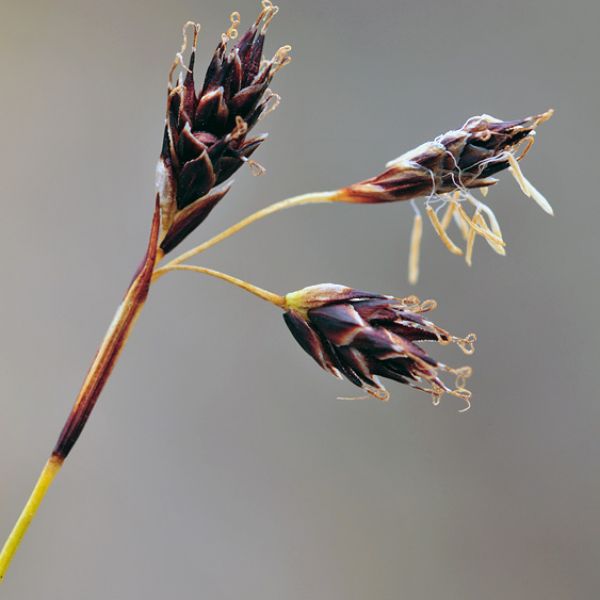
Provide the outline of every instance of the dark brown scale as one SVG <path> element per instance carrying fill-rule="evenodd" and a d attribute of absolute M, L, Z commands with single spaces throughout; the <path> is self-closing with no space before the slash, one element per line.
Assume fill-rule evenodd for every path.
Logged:
<path fill-rule="evenodd" d="M 343 189 L 345 200 L 352 202 L 367 203 L 392 202 L 412 199 L 436 193 L 450 193 L 462 187 L 472 188 L 486 187 L 494 183 L 489 177 L 507 168 L 510 164 L 505 160 L 506 152 L 511 151 L 534 131 L 539 124 L 550 118 L 552 111 L 520 120 L 498 122 L 484 117 L 473 117 L 459 130 L 447 132 L 437 138 L 435 143 L 425 144 L 419 153 L 409 152 L 407 162 L 398 161 L 381 174 Z"/>
<path fill-rule="evenodd" d="M 411 311 L 391 297 L 361 292 L 340 286 L 322 286 L 331 292 L 330 300 L 321 297 L 320 286 L 307 287 L 308 307 L 305 314 L 291 309 L 283 315 L 289 329 L 305 351 L 324 369 L 335 374 L 336 369 L 356 386 L 366 388 L 373 395 L 375 389 L 382 389 L 376 377 L 380 376 L 422 389 L 415 381 L 420 378 L 430 382 L 434 388 L 448 389 L 436 374 L 441 365 L 414 342 L 421 341 L 450 341 L 450 336 L 424 320 L 420 314 Z"/>
<path fill-rule="evenodd" d="M 249 50 L 244 66 L 245 67 L 243 79 L 243 85 L 248 86 L 253 82 L 259 71 L 262 58 L 265 38 L 264 34 L 259 34 L 254 44 Z"/>
<path fill-rule="evenodd" d="M 273 17 L 273 10 L 265 9 L 257 22 L 246 31 L 235 46 L 228 50 L 226 36 L 218 44 L 208 67 L 200 93 L 196 94 L 194 73 L 196 55 L 193 47 L 181 86 L 171 89 L 168 102 L 165 134 L 161 155 L 161 182 L 168 181 L 170 186 L 162 188 L 162 193 L 174 195 L 176 211 L 168 214 L 168 226 L 174 226 L 179 211 L 187 210 L 192 204 L 200 203 L 198 209 L 186 214 L 185 228 L 180 223 L 176 235 L 169 235 L 169 231 L 163 232 L 163 251 L 170 250 L 205 219 L 209 212 L 203 204 L 204 196 L 210 197 L 205 206 L 215 207 L 215 198 L 221 199 L 225 193 L 212 194 L 214 187 L 228 180 L 258 148 L 267 136 L 258 136 L 246 141 L 248 133 L 265 109 L 267 88 L 276 70 L 272 63 L 267 63 L 260 71 L 265 36 L 258 31 L 259 24 Z M 161 207 L 172 205 L 171 199 L 161 197 Z"/>

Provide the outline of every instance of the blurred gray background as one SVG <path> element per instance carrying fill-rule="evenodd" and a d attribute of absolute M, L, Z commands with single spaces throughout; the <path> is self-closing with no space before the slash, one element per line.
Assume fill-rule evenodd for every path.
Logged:
<path fill-rule="evenodd" d="M 393 383 L 391 403 L 336 401 L 357 391 L 320 370 L 293 341 L 276 309 L 221 282 L 190 274 L 173 274 L 158 283 L 88 427 L 39 513 L 0 591 L 6 600 L 211 598 L 217 600 L 396 600 L 594 599 L 600 588 L 600 404 L 598 396 L 599 205 L 597 196 L 599 3 L 592 1 L 443 0 L 284 1 L 269 34 L 267 55 L 289 41 L 295 57 L 272 86 L 283 96 L 282 106 L 258 127 L 272 136 L 255 157 L 269 170 L 264 178 L 238 173 L 235 188 L 191 241 L 197 243 L 265 204 L 298 193 L 341 186 L 379 172 L 386 161 L 482 112 L 512 119 L 555 107 L 556 117 L 541 128 L 536 145 L 524 163 L 525 173 L 553 203 L 557 217 L 548 217 L 505 175 L 488 197 L 503 226 L 509 254 L 501 259 L 479 240 L 472 269 L 446 251 L 428 226 L 425 230 L 421 282 L 412 290 L 405 281 L 412 210 L 409 205 L 308 207 L 271 217 L 203 256 L 202 262 L 281 293 L 327 280 L 376 291 L 438 298 L 437 322 L 457 332 L 477 331 L 472 411 L 460 415 L 461 402 L 450 398 L 434 409 L 426 396 Z M 152 209 L 154 168 L 161 141 L 166 76 L 186 19 L 202 21 L 201 57 L 205 65 L 232 10 L 241 10 L 244 26 L 256 17 L 257 1 L 3 1 L 0 10 L 2 233 L 0 240 L 0 533 L 9 531 L 57 437 L 91 359 L 144 248 Z M 438 348 L 436 356 L 455 365 L 467 362 L 458 350 Z"/>

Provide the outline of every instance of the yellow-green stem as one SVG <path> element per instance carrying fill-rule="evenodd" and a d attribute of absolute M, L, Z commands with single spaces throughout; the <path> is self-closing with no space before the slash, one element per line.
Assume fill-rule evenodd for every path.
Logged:
<path fill-rule="evenodd" d="M 156 269 L 153 277 L 153 281 L 164 274 L 169 268 L 182 263 L 195 256 L 205 251 L 256 222 L 270 215 L 289 208 L 310 204 L 336 202 L 340 199 L 340 190 L 330 192 L 320 192 L 304 194 L 283 200 L 268 206 L 252 214 L 205 242 L 197 246 L 173 259 L 163 267 Z"/>
<path fill-rule="evenodd" d="M 190 271 L 208 275 L 225 281 L 253 294 L 258 297 L 271 303 L 281 308 L 285 308 L 286 302 L 284 297 L 253 285 L 247 282 L 227 274 L 208 268 L 192 265 L 169 264 L 161 269 L 161 275 L 171 271 L 179 270 L 184 271 Z"/>
<path fill-rule="evenodd" d="M 47 462 L 41 473 L 28 501 L 25 506 L 3 547 L 0 553 L 0 579 L 3 578 L 24 536 L 51 484 L 61 468 L 63 462 L 59 457 L 52 456 Z"/>
<path fill-rule="evenodd" d="M 159 204 L 157 199 L 154 213 L 148 246 L 145 257 L 129 287 L 103 340 L 50 457 L 45 466 L 24 509 L 19 517 L 0 554 L 0 579 L 3 578 L 19 546 L 47 491 L 66 458 L 77 441 L 91 414 L 98 398 L 116 363 L 147 297 L 156 259 L 162 255 L 157 246 L 160 220 Z"/>

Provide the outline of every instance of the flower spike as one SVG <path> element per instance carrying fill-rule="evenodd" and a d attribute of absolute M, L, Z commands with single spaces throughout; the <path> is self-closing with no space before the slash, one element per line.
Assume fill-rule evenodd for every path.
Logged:
<path fill-rule="evenodd" d="M 377 176 L 349 186 L 341 190 L 337 201 L 363 203 L 381 203 L 407 200 L 422 196 L 426 197 L 426 212 L 436 232 L 448 250 L 453 254 L 462 255 L 464 251 L 452 241 L 447 232 L 452 217 L 459 222 L 459 226 L 467 242 L 464 254 L 467 264 L 471 265 L 473 244 L 477 235 L 481 235 L 498 254 L 505 255 L 504 243 L 497 220 L 491 208 L 471 193 L 471 188 L 480 188 L 485 198 L 490 186 L 498 182 L 492 175 L 506 169 L 515 177 L 523 193 L 534 200 L 547 214 L 554 214 L 548 200 L 523 176 L 519 163 L 532 147 L 537 126 L 550 118 L 554 111 L 550 111 L 520 120 L 504 121 L 485 115 L 470 118 L 460 129 L 448 132 L 387 163 L 385 171 Z M 421 219 L 419 213 L 415 218 L 409 263 L 409 282 L 417 283 Z M 470 217 L 463 207 L 464 203 L 473 205 L 474 211 Z M 437 215 L 444 207 L 448 207 L 442 219 Z M 484 214 L 490 220 L 487 224 Z"/>
<path fill-rule="evenodd" d="M 197 90 L 195 75 L 195 60 L 200 28 L 198 24 L 189 21 L 184 28 L 182 49 L 177 55 L 169 76 L 167 107 L 162 151 L 157 168 L 156 183 L 161 209 L 161 248 L 165 253 L 171 250 L 204 221 L 212 210 L 230 189 L 230 184 L 224 184 L 244 163 L 248 163 L 255 174 L 262 173 L 262 167 L 249 159 L 266 138 L 264 134 L 249 138 L 248 134 L 258 120 L 278 103 L 278 97 L 268 88 L 274 76 L 289 60 L 290 45 L 280 48 L 271 60 L 263 61 L 263 49 L 267 27 L 278 10 L 271 3 L 263 3 L 261 12 L 257 20 L 243 35 L 239 35 L 240 14 L 236 11 L 230 15 L 230 26 L 217 46 L 201 87 Z M 183 56 L 188 44 L 188 30 L 193 28 L 193 40 L 188 63 L 184 63 Z M 175 83 L 173 77 L 180 66 L 180 72 Z M 238 40 L 232 47 L 228 47 L 231 40 Z"/>
<path fill-rule="evenodd" d="M 436 342 L 442 345 L 455 343 L 467 354 L 472 353 L 475 336 L 471 334 L 465 338 L 457 338 L 423 317 L 423 313 L 433 309 L 436 303 L 430 301 L 421 302 L 415 297 L 400 298 L 356 290 L 333 284 L 323 284 L 302 289 L 285 296 L 285 321 L 293 336 L 301 346 L 322 368 L 338 378 L 345 378 L 374 397 L 384 401 L 389 399 L 389 393 L 381 382 L 380 377 L 391 379 L 429 393 L 436 405 L 445 392 L 461 398 L 469 405 L 471 394 L 465 387 L 466 380 L 471 374 L 470 367 L 454 369 L 430 357 L 417 342 Z M 454 374 L 457 379 L 454 388 L 445 383 L 439 375 L 443 372 Z"/>

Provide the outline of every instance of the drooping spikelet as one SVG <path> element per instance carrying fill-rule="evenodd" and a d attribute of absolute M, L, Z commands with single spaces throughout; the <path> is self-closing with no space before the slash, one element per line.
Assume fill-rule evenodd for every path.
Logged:
<path fill-rule="evenodd" d="M 498 221 L 490 207 L 471 193 L 472 188 L 480 188 L 485 197 L 489 187 L 498 181 L 492 176 L 506 168 L 512 173 L 524 194 L 533 199 L 546 213 L 553 214 L 551 206 L 542 195 L 522 174 L 519 163 L 533 145 L 536 128 L 552 116 L 552 111 L 517 120 L 505 121 L 486 115 L 472 117 L 459 129 L 447 132 L 387 163 L 385 171 L 376 176 L 341 189 L 336 201 L 359 203 L 381 203 L 411 200 L 415 209 L 415 215 L 409 263 L 409 280 L 414 284 L 418 276 L 418 259 L 422 230 L 422 218 L 414 199 L 425 196 L 426 213 L 436 232 L 449 251 L 454 254 L 463 255 L 463 250 L 450 239 L 447 230 L 452 220 L 457 224 L 466 242 L 465 259 L 470 266 L 475 236 L 481 235 L 498 254 L 505 255 L 505 245 Z M 471 215 L 464 207 L 472 207 Z"/>
<path fill-rule="evenodd" d="M 344 377 L 376 398 L 387 401 L 390 395 L 380 381 L 380 377 L 391 379 L 431 394 L 436 404 L 444 392 L 462 398 L 469 407 L 470 393 L 464 386 L 472 370 L 468 367 L 454 369 L 434 359 L 416 342 L 435 342 L 445 345 L 455 342 L 465 353 L 472 354 L 475 337 L 472 333 L 465 338 L 457 338 L 425 318 L 422 314 L 435 308 L 435 301 L 421 302 L 413 296 L 404 299 L 361 291 L 333 284 L 321 284 L 290 293 L 285 298 L 286 303 L 285 322 L 299 344 L 324 369 L 339 378 Z M 439 375 L 444 372 L 454 374 L 457 380 L 454 389 L 446 384 Z"/>

